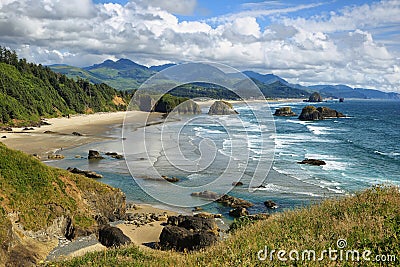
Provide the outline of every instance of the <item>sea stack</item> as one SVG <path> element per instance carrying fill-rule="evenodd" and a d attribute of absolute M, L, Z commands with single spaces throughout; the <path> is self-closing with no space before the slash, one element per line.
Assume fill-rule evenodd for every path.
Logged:
<path fill-rule="evenodd" d="M 296 113 L 293 112 L 291 108 L 292 107 L 282 107 L 277 109 L 276 108 L 274 115 L 275 116 L 296 116 Z"/>
<path fill-rule="evenodd" d="M 309 98 L 308 102 L 322 102 L 322 100 L 323 100 L 321 95 L 318 92 L 314 92 Z"/>
<path fill-rule="evenodd" d="M 223 101 L 215 101 L 211 107 L 210 108 L 208 114 L 211 115 L 227 115 L 238 114 L 238 113 L 229 102 Z"/>

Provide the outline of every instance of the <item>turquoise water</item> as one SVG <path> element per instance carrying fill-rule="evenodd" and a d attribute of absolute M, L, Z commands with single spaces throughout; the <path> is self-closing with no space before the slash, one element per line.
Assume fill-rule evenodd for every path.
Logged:
<path fill-rule="evenodd" d="M 229 194 L 252 201 L 256 205 L 249 210 L 253 212 L 270 212 L 264 207 L 263 202 L 270 199 L 278 203 L 281 209 L 296 207 L 319 201 L 324 198 L 342 196 L 375 184 L 388 183 L 400 185 L 400 101 L 347 100 L 343 103 L 330 102 L 319 105 L 331 107 L 346 114 L 348 118 L 332 119 L 315 122 L 303 122 L 294 117 L 279 117 L 272 119 L 265 111 L 269 106 L 265 103 L 252 104 L 251 107 L 242 104 L 234 106 L 240 114 L 236 116 L 210 116 L 203 114 L 195 117 L 183 117 L 178 121 L 147 127 L 145 132 L 135 131 L 127 125 L 124 129 L 125 147 L 123 148 L 121 139 L 87 145 L 63 151 L 67 159 L 47 163 L 64 169 L 70 166 L 93 170 L 104 175 L 100 181 L 122 189 L 126 194 L 128 200 L 153 204 L 166 207 L 166 203 L 181 200 L 178 206 L 167 206 L 172 209 L 189 212 L 191 206 L 206 204 L 203 200 L 190 197 L 190 192 L 201 191 L 205 188 L 224 194 L 232 181 L 242 181 L 245 186 L 234 188 Z M 127 162 L 110 158 L 95 162 L 90 162 L 86 159 L 75 159 L 75 155 L 86 156 L 89 149 L 96 149 L 103 152 L 114 151 L 121 153 L 125 150 Z M 178 187 L 170 188 L 158 180 L 152 180 L 154 173 L 179 177 Z M 321 167 L 301 165 L 295 163 L 306 158 L 316 158 L 326 161 L 327 165 Z M 281 106 L 291 106 L 294 112 L 299 113 L 307 103 L 269 103 L 271 110 Z M 230 209 L 211 202 L 206 206 L 206 210 L 226 214 Z M 263 188 L 248 188 L 255 175 L 267 174 L 270 163 L 272 168 L 264 180 L 259 177 L 256 185 L 263 184 Z M 121 128 L 110 129 L 109 136 L 121 137 Z M 146 143 L 143 147 L 136 141 L 144 136 Z M 152 197 L 140 188 L 139 184 L 146 190 L 151 188 Z M 137 180 L 133 179 L 128 169 L 127 163 Z M 262 169 L 259 173 L 255 174 L 256 168 Z M 195 160 L 197 171 L 193 168 Z M 253 114 L 258 114 L 257 121 Z M 161 202 L 155 199 L 167 200 Z"/>

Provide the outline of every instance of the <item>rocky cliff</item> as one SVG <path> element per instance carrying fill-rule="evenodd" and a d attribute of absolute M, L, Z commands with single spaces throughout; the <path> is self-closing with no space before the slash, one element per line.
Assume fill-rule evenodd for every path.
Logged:
<path fill-rule="evenodd" d="M 0 143 L 0 197 L 1 201 L 0 212 L 0 256 L 1 260 L 0 266 L 26 266 L 35 265 L 38 261 L 43 260 L 52 249 L 58 245 L 58 240 L 62 238 L 72 239 L 82 236 L 97 233 L 99 224 L 105 224 L 111 221 L 124 218 L 125 214 L 125 196 L 121 191 L 80 175 L 74 174 L 64 170 L 48 167 L 35 158 L 18 151 L 10 150 Z"/>
<path fill-rule="evenodd" d="M 215 101 L 210 108 L 208 114 L 211 115 L 226 115 L 237 114 L 239 113 L 235 110 L 231 104 L 225 101 Z"/>

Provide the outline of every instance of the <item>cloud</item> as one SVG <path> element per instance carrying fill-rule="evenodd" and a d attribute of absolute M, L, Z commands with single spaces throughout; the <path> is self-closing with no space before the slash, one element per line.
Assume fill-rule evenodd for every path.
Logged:
<path fill-rule="evenodd" d="M 154 7 L 158 7 L 164 10 L 173 14 L 182 15 L 192 15 L 194 12 L 197 5 L 197 1 L 195 0 L 181 0 L 177 1 L 155 0 L 133 0 L 133 2 L 136 2 L 141 5 L 145 7 L 149 7 L 150 6 Z"/>
<path fill-rule="evenodd" d="M 0 4 L 0 33 L 2 44 L 14 49 L 22 56 L 33 62 L 45 64 L 63 63 L 79 66 L 87 66 L 108 59 L 128 58 L 145 65 L 172 62 L 199 61 L 217 61 L 243 70 L 251 69 L 265 73 L 274 73 L 292 82 L 308 84 L 324 83 L 345 84 L 356 87 L 369 87 L 400 92 L 399 67 L 400 52 L 399 47 L 391 38 L 398 35 L 399 31 L 400 19 L 395 13 L 400 14 L 400 1 L 382 1 L 374 4 L 349 7 L 328 14 L 306 18 L 293 18 L 285 17 L 285 13 L 318 5 L 314 4 L 288 7 L 278 6 L 270 10 L 253 10 L 256 6 L 248 6 L 249 10 L 216 18 L 215 22 L 205 21 L 181 21 L 175 16 L 183 6 L 187 5 L 185 10 L 192 12 L 197 1 L 178 1 L 174 4 L 170 1 L 131 1 L 124 5 L 118 4 L 94 4 L 90 1 L 66 0 L 22 0 L 18 1 L 2 0 Z M 279 13 L 280 17 L 274 17 L 272 24 L 262 27 L 257 18 Z M 379 33 L 379 38 L 388 38 L 381 41 L 376 38 L 378 29 L 387 29 Z M 263 2 L 264 6 L 271 3 Z"/>

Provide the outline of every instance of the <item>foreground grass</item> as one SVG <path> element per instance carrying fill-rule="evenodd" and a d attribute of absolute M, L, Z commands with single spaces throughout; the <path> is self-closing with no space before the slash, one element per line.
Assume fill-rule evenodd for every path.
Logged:
<path fill-rule="evenodd" d="M 266 220 L 257 222 L 236 231 L 231 237 L 215 246 L 203 251 L 184 254 L 170 251 L 165 252 L 146 250 L 133 246 L 93 253 L 65 262 L 57 263 L 57 266 L 260 266 L 359 266 L 398 266 L 400 254 L 400 210 L 400 193 L 397 187 L 374 187 L 356 195 L 336 200 L 327 200 L 320 204 L 296 210 L 279 213 Z M 318 260 L 322 251 L 330 248 L 337 249 L 337 239 L 343 239 L 347 241 L 342 260 L 331 261 L 326 254 L 323 261 L 301 260 L 301 254 L 302 250 L 316 250 Z M 268 259 L 264 261 L 260 261 L 257 256 L 257 252 L 268 248 L 268 254 L 272 249 L 289 251 L 294 249 L 300 252 L 300 261 L 278 261 L 276 252 L 273 256 L 273 260 Z M 360 262 L 353 261 L 349 255 L 350 262 L 345 260 L 346 250 L 358 250 L 360 254 Z M 375 261 L 375 255 L 395 255 L 397 261 L 384 263 Z M 361 253 L 365 250 L 371 250 L 370 261 L 362 260 Z"/>

